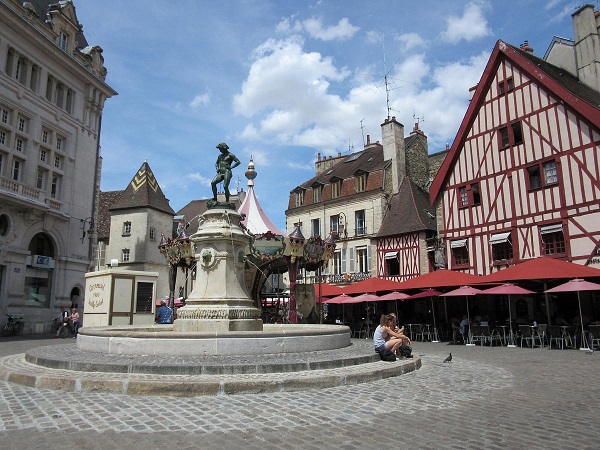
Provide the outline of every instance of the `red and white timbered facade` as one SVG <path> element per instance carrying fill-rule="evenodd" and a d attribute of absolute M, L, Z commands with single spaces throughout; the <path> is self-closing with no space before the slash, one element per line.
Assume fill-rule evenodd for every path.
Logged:
<path fill-rule="evenodd" d="M 527 52 L 498 41 L 475 92 L 456 139 L 430 189 L 432 202 L 438 202 L 439 233 L 444 239 L 449 268 L 484 275 L 521 261 L 541 256 L 555 257 L 600 268 L 600 109 L 600 93 L 578 82 L 576 78 Z"/>

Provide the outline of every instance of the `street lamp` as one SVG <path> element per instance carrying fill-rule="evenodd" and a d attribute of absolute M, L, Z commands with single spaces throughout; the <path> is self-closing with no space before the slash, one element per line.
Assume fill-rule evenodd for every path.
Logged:
<path fill-rule="evenodd" d="M 90 234 L 94 232 L 94 222 L 93 217 L 89 217 L 85 219 L 80 219 L 81 225 L 82 234 L 81 241 L 83 245 L 85 237 L 86 236 L 86 232 L 85 227 L 87 223 L 89 223 L 89 227 L 87 231 Z"/>

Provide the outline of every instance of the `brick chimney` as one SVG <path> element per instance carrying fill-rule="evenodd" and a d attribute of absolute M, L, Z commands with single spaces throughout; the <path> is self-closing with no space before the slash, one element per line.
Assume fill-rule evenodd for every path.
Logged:
<path fill-rule="evenodd" d="M 392 193 L 395 194 L 399 192 L 399 188 L 406 174 L 406 157 L 404 135 L 404 126 L 397 121 L 395 117 L 387 118 L 382 125 L 381 123 L 382 132 L 383 150 L 384 160 L 387 161 L 391 160 L 392 188 Z"/>
<path fill-rule="evenodd" d="M 522 43 L 524 44 L 521 44 L 520 49 L 526 52 L 533 54 L 534 52 L 533 48 L 531 47 L 530 46 L 528 40 L 526 40 Z"/>

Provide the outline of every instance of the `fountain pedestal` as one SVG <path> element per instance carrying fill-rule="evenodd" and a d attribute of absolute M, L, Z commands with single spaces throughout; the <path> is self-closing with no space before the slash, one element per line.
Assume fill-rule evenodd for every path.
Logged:
<path fill-rule="evenodd" d="M 264 328 L 260 316 L 260 310 L 254 306 L 246 287 L 244 272 L 245 258 L 252 238 L 240 227 L 241 215 L 234 210 L 224 207 L 218 207 L 209 210 L 200 217 L 198 231 L 190 237 L 193 244 L 197 263 L 196 278 L 193 289 L 186 301 L 186 305 L 178 310 L 176 319 L 173 326 L 174 331 L 180 332 L 260 331 Z"/>

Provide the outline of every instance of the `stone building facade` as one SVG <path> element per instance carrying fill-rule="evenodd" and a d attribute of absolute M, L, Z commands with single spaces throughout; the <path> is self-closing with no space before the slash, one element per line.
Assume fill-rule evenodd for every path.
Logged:
<path fill-rule="evenodd" d="M 323 281 L 342 284 L 375 276 L 397 278 L 401 275 L 395 271 L 392 275 L 385 265 L 386 253 L 394 253 L 397 267 L 404 265 L 398 246 L 404 241 L 402 235 L 406 233 L 415 234 L 416 244 L 424 250 L 417 252 L 411 251 L 410 267 L 426 267 L 428 258 L 426 239 L 435 232 L 426 213 L 413 207 L 409 210 L 402 211 L 402 219 L 391 213 L 401 197 L 408 194 L 412 203 L 414 194 L 419 197 L 419 204 L 428 205 L 427 187 L 433 176 L 430 172 L 430 159 L 426 137 L 416 124 L 408 137 L 404 137 L 404 126 L 391 116 L 382 123 L 382 142 L 371 142 L 369 135 L 364 150 L 352 154 L 321 159 L 320 154 L 315 164 L 315 176 L 290 192 L 289 206 L 286 212 L 286 231 L 288 235 L 298 226 L 305 237 L 320 236 L 324 238 L 332 234 L 336 240 L 336 250 L 330 263 L 323 271 Z M 407 213 L 419 215 L 418 223 L 412 223 L 410 231 L 401 226 Z M 314 273 L 303 273 L 303 282 L 310 283 L 317 281 Z"/>
<path fill-rule="evenodd" d="M 94 211 L 100 170 L 100 126 L 105 100 L 117 93 L 105 83 L 106 71 L 103 65 L 102 48 L 88 44 L 78 21 L 73 3 L 37 0 L 29 2 L 2 0 L 0 4 L 0 313 L 0 327 L 5 321 L 4 312 L 24 317 L 25 333 L 45 332 L 60 307 L 67 307 L 76 302 L 81 308 L 85 281 L 84 277 L 90 266 L 93 244 Z"/>

